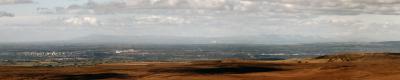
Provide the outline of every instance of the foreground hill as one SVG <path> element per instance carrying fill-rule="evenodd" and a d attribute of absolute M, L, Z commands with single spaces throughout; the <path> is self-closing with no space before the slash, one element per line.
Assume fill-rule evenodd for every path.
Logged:
<path fill-rule="evenodd" d="M 0 79 L 3 80 L 69 80 L 95 80 L 99 79 L 110 80 L 130 80 L 134 79 L 141 80 L 399 80 L 400 78 L 400 54 L 394 53 L 349 53 L 345 54 L 330 55 L 307 59 L 296 59 L 277 61 L 253 61 L 232 59 L 228 59 L 220 61 L 205 61 L 183 62 L 136 62 L 122 63 L 100 64 L 95 66 L 79 67 L 28 67 L 6 66 L 0 67 Z"/>

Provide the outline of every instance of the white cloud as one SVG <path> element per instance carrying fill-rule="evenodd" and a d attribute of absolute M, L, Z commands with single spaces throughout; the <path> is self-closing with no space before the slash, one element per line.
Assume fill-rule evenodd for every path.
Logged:
<path fill-rule="evenodd" d="M 65 19 L 63 21 L 64 24 L 71 25 L 75 25 L 79 26 L 84 25 L 96 26 L 100 24 L 99 23 L 96 17 L 73 17 Z"/>
<path fill-rule="evenodd" d="M 145 16 L 135 17 L 133 22 L 137 24 L 189 24 L 192 23 L 188 20 L 181 17 L 171 16 L 160 16 L 152 15 L 150 16 Z"/>

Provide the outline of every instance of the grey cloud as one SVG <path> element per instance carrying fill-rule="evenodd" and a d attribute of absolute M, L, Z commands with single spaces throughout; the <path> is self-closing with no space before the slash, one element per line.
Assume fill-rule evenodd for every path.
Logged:
<path fill-rule="evenodd" d="M 14 17 L 15 15 L 11 13 L 5 12 L 0 11 L 0 17 Z"/>
<path fill-rule="evenodd" d="M 0 22 L 8 21 L 8 23 L 0 23 L 0 25 L 7 26 L 36 26 L 40 27 L 45 26 L 57 27 L 71 29 L 83 29 L 82 32 L 86 30 L 94 30 L 90 33 L 125 35 L 135 34 L 136 35 L 155 35 L 178 36 L 197 36 L 201 37 L 230 36 L 268 35 L 295 36 L 303 36 L 320 37 L 345 41 L 363 39 L 385 39 L 396 40 L 396 38 L 390 38 L 384 35 L 400 34 L 399 29 L 395 26 L 400 26 L 400 22 L 395 22 L 400 19 L 397 15 L 400 8 L 400 1 L 396 0 L 116 0 L 103 3 L 99 2 L 95 2 L 50 8 L 37 8 L 37 12 L 42 14 L 41 17 L 34 17 L 18 16 L 14 18 L 1 18 Z M 390 21 L 390 25 L 385 23 Z M 31 19 L 35 19 L 32 23 Z"/>
<path fill-rule="evenodd" d="M 259 13 L 272 13 L 303 14 L 333 15 L 348 15 L 371 14 L 394 15 L 400 14 L 400 1 L 396 0 L 114 0 L 108 3 L 100 3 L 93 1 L 87 3 L 83 5 L 72 5 L 65 7 L 58 7 L 53 10 L 57 13 L 78 14 L 101 14 L 124 13 L 129 13 L 146 12 L 147 9 L 149 13 L 151 9 L 158 10 L 168 10 L 169 12 L 174 11 L 188 11 L 192 13 L 197 13 L 202 14 L 206 13 L 208 14 L 214 11 L 223 12 L 236 12 Z"/>
<path fill-rule="evenodd" d="M 289 4 L 294 6 L 298 9 L 301 9 L 311 11 L 316 11 L 323 10 L 324 12 L 343 13 L 349 13 L 356 14 L 354 13 L 365 14 L 375 14 L 390 15 L 394 15 L 400 13 L 398 12 L 400 9 L 400 1 L 396 0 L 283 0 L 278 2 L 284 4 Z"/>
<path fill-rule="evenodd" d="M 33 3 L 33 1 L 31 0 L 0 0 L 0 5 L 13 4 L 20 4 Z"/>
<path fill-rule="evenodd" d="M 107 3 L 103 3 L 89 2 L 83 5 L 72 5 L 65 7 L 59 7 L 55 10 L 59 13 L 69 13 L 82 14 L 95 13 L 99 14 L 120 13 L 125 13 L 140 12 L 141 10 L 154 9 L 162 10 L 163 9 L 186 10 L 192 11 L 203 10 L 224 11 L 228 10 L 231 11 L 249 11 L 254 10 L 258 7 L 251 1 L 235 0 L 114 0 L 114 1 Z"/>

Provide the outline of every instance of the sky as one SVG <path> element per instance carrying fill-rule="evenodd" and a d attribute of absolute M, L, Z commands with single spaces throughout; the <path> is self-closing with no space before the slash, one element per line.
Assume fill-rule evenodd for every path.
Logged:
<path fill-rule="evenodd" d="M 50 41 L 71 40 L 96 35 L 119 36 L 133 36 L 174 37 L 204 38 L 211 39 L 219 38 L 234 39 L 244 39 L 236 42 L 245 41 L 259 43 L 274 43 L 268 41 L 290 41 L 294 43 L 309 42 L 365 42 L 388 41 L 395 41 L 400 40 L 400 1 L 398 0 L 0 0 L 0 42 L 23 42 Z M 211 44 L 218 41 L 210 40 Z"/>

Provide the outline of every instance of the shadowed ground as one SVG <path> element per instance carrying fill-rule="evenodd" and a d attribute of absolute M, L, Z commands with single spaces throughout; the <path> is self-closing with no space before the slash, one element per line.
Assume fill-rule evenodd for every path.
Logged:
<path fill-rule="evenodd" d="M 101 79 L 116 78 L 123 79 L 127 79 L 129 75 L 125 74 L 113 73 L 101 73 L 99 74 L 86 74 L 70 75 L 62 75 L 56 76 L 56 79 L 65 80 L 96 80 Z"/>

